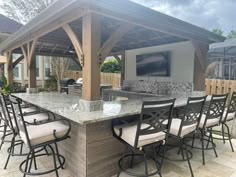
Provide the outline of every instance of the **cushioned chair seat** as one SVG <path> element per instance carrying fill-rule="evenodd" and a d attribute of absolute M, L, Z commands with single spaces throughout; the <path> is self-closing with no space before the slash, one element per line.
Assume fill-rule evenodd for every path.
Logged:
<path fill-rule="evenodd" d="M 28 113 L 37 111 L 37 108 L 35 107 L 28 107 L 26 108 L 22 108 L 22 113 Z"/>
<path fill-rule="evenodd" d="M 235 117 L 235 112 L 231 113 L 228 113 L 227 118 L 226 117 L 226 115 L 227 111 L 225 111 L 223 115 L 224 120 L 226 118 L 226 120 L 229 120 L 227 121 L 234 119 Z"/>
<path fill-rule="evenodd" d="M 24 120 L 29 123 L 40 122 L 40 121 L 44 121 L 48 120 L 48 114 L 46 113 L 38 113 L 40 114 L 28 115 L 24 116 Z M 15 122 L 13 119 L 12 121 L 14 129 L 16 127 Z"/>
<path fill-rule="evenodd" d="M 206 127 L 210 127 L 218 124 L 219 123 L 219 119 L 221 118 L 215 118 L 213 119 L 208 119 L 206 123 Z M 204 123 L 206 118 L 206 116 L 204 113 L 201 118 L 201 120 L 199 124 L 199 127 L 202 128 L 203 128 Z"/>
<path fill-rule="evenodd" d="M 175 118 L 173 118 L 172 121 L 170 129 L 170 133 L 176 136 L 178 136 L 179 131 L 181 122 L 181 119 Z M 182 127 L 181 135 L 180 136 L 182 137 L 194 131 L 195 130 L 196 130 L 197 123 L 194 124 L 185 126 Z"/>
<path fill-rule="evenodd" d="M 137 124 L 124 124 L 126 125 L 115 126 L 114 129 L 115 133 L 118 135 L 120 134 L 120 130 L 118 129 L 122 128 L 122 132 L 121 139 L 122 139 L 132 146 L 134 146 L 137 129 Z M 140 147 L 157 142 L 165 139 L 166 135 L 164 132 L 157 132 L 159 133 L 155 133 L 146 135 L 139 136 L 138 147 Z M 150 125 L 146 124 L 142 124 L 141 127 L 141 129 L 147 128 Z"/>
<path fill-rule="evenodd" d="M 54 130 L 56 130 L 56 136 L 59 138 L 63 137 L 67 132 L 69 128 L 70 127 L 66 125 L 61 122 L 57 121 L 56 122 L 52 122 L 39 125 L 33 125 L 27 126 L 27 129 L 31 145 L 36 145 L 53 140 L 55 140 L 55 138 L 53 134 Z M 20 135 L 22 140 L 27 144 L 27 140 L 24 132 L 20 131 Z"/>

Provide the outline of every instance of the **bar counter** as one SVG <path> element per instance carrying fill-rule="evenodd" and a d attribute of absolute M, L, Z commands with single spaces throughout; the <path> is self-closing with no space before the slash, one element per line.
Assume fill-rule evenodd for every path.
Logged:
<path fill-rule="evenodd" d="M 70 95 L 54 93 L 40 93 L 34 94 L 18 93 L 13 95 L 20 98 L 24 101 L 37 106 L 43 109 L 53 112 L 58 117 L 62 117 L 70 120 L 72 125 L 71 138 L 59 144 L 60 153 L 64 155 L 66 159 L 66 168 L 71 172 L 74 177 L 110 177 L 118 172 L 118 161 L 123 151 L 123 145 L 112 136 L 111 125 L 111 120 L 115 118 L 130 116 L 139 114 L 141 111 L 142 100 L 130 100 L 103 102 L 102 105 L 102 110 L 90 112 L 86 111 L 80 111 L 79 104 L 80 97 Z M 175 107 L 186 105 L 187 100 L 187 96 L 181 96 L 173 95 L 171 96 L 161 96 L 157 99 L 163 99 L 177 97 Z M 158 97 L 152 98 L 151 97 L 147 99 L 156 99 Z"/>

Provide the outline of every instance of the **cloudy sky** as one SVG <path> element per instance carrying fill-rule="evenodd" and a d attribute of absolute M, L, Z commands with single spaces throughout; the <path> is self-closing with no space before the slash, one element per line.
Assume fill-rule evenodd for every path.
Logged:
<path fill-rule="evenodd" d="M 188 22 L 210 30 L 214 28 L 219 28 L 223 30 L 225 35 L 231 30 L 236 30 L 236 24 L 235 20 L 236 14 L 236 0 L 131 0 L 133 1 L 152 8 L 156 10 L 175 17 Z"/>
<path fill-rule="evenodd" d="M 214 28 L 219 28 L 223 30 L 225 35 L 231 30 L 236 30 L 236 24 L 235 20 L 236 14 L 236 0 L 131 0 L 133 1 L 169 15 L 199 26 L 211 30 Z M 5 12 L 0 8 L 0 14 Z M 5 0 L 0 0 L 0 5 L 1 3 Z"/>

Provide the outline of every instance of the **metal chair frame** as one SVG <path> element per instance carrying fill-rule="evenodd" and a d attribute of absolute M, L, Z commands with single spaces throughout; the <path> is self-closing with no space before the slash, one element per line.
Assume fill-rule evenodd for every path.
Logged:
<path fill-rule="evenodd" d="M 186 136 L 192 133 L 195 134 L 199 126 L 201 115 L 202 117 L 203 107 L 205 103 L 206 97 L 207 96 L 202 96 L 204 97 L 189 97 L 186 105 L 180 108 L 176 108 L 176 110 L 177 118 L 181 120 L 180 127 L 179 125 L 179 130 L 177 136 L 173 134 L 170 133 L 169 136 L 178 140 L 179 144 L 177 145 L 171 145 L 167 144 L 167 147 L 171 147 L 168 149 L 172 149 L 174 147 L 179 147 L 179 149 L 177 153 L 179 155 L 181 151 L 181 153 L 182 159 L 177 159 L 166 157 L 161 156 L 166 159 L 172 161 L 187 161 L 188 163 L 189 169 L 192 177 L 194 176 L 190 160 L 192 157 L 193 156 L 191 151 L 187 148 L 187 146 L 184 142 L 185 136 Z M 196 124 L 196 129 L 183 136 L 181 136 L 182 132 L 184 126 L 188 126 Z"/>
<path fill-rule="evenodd" d="M 56 130 L 54 130 L 53 134 L 55 139 L 50 141 L 45 142 L 40 144 L 34 145 L 31 144 L 28 133 L 26 124 L 31 124 L 29 123 L 27 123 L 24 119 L 23 112 L 22 114 L 21 106 L 22 100 L 18 98 L 10 96 L 10 100 L 12 104 L 13 108 L 13 114 L 17 122 L 18 128 L 19 130 L 24 132 L 26 136 L 27 144 L 29 151 L 26 158 L 20 165 L 20 170 L 23 174 L 24 177 L 27 175 L 42 175 L 47 174 L 53 172 L 55 172 L 57 177 L 59 177 L 58 170 L 58 169 L 63 168 L 61 169 L 65 168 L 63 167 L 65 163 L 65 158 L 60 154 L 59 153 L 57 145 L 57 142 L 62 141 L 68 138 L 69 138 L 69 134 L 71 129 L 71 125 L 69 121 L 64 119 L 63 118 L 64 123 L 65 121 L 69 127 L 68 131 L 66 132 L 64 136 L 60 138 L 56 136 Z M 34 161 L 34 166 L 35 170 L 37 170 L 36 157 L 42 156 L 46 156 L 44 155 L 51 155 L 53 156 L 54 168 L 43 172 L 31 172 L 32 164 Z M 43 122 L 37 123 L 41 125 L 43 124 L 50 123 L 48 122 L 62 121 L 62 119 L 57 119 L 59 120 L 54 120 L 46 122 Z M 39 149 L 41 148 L 45 149 L 46 153 L 44 154 L 37 154 L 42 151 L 36 150 Z M 52 153 L 48 153 L 46 149 L 46 147 L 50 148 L 50 149 Z M 59 165 L 56 164 L 56 158 L 58 159 Z M 52 146 L 53 144 L 55 147 L 55 151 Z M 36 125 L 36 124 L 32 124 L 30 125 Z"/>
<path fill-rule="evenodd" d="M 222 120 L 223 115 L 228 94 L 219 94 L 217 95 L 213 94 L 209 103 L 205 104 L 203 112 L 205 113 L 206 117 L 202 127 L 201 128 L 199 127 L 198 129 L 200 132 L 201 147 L 195 146 L 194 147 L 194 143 L 195 139 L 200 139 L 193 136 L 192 141 L 192 145 L 186 144 L 187 145 L 193 147 L 191 148 L 199 149 L 202 151 L 202 155 L 203 165 L 205 165 L 205 150 L 213 150 L 215 154 L 216 157 L 218 157 L 218 155 L 216 151 L 216 146 L 214 142 L 212 132 L 212 128 L 218 126 Z M 211 119 L 215 119 L 216 118 L 220 120 L 215 124 L 210 126 L 208 126 L 206 125 L 207 121 Z M 211 142 L 211 146 L 209 148 L 209 145 Z M 206 146 L 205 147 L 205 142 L 207 142 Z"/>
<path fill-rule="evenodd" d="M 125 173 L 132 176 L 143 177 L 147 177 L 152 176 L 158 174 L 161 176 L 161 169 L 163 162 L 163 158 L 158 162 L 157 157 L 156 150 L 159 146 L 159 150 L 162 150 L 165 154 L 165 142 L 167 141 L 169 133 L 169 126 L 171 121 L 173 108 L 175 99 L 169 99 L 171 100 L 155 101 L 143 101 L 141 114 L 139 118 L 136 123 L 137 125 L 137 130 L 135 138 L 134 146 L 132 146 L 125 141 L 121 138 L 122 132 L 122 128 L 118 131 L 120 131 L 118 136 L 114 130 L 114 121 L 112 121 L 112 127 L 114 137 L 115 137 L 125 145 L 125 149 L 123 154 L 121 158 L 118 163 L 118 164 L 120 170 L 116 177 L 119 177 L 121 172 Z M 124 160 L 131 156 L 130 167 L 132 169 L 135 156 L 143 156 L 144 161 L 145 165 L 145 174 L 137 174 L 129 171 L 124 168 Z M 152 133 L 165 132 L 167 137 L 163 140 L 140 147 L 138 145 L 139 140 L 140 136 L 145 135 L 154 134 Z M 156 168 L 155 172 L 150 173 L 148 172 L 147 155 L 146 148 L 152 146 L 153 150 L 154 156 L 150 157 L 156 162 Z M 148 127 L 142 129 L 141 126 L 143 123 L 148 124 Z M 130 149 L 131 153 L 127 151 Z"/>

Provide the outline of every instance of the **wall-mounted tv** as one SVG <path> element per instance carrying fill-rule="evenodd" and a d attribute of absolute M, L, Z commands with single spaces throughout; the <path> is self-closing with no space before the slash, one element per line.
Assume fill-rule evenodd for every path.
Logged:
<path fill-rule="evenodd" d="M 136 72 L 137 76 L 157 76 L 166 77 L 170 76 L 170 52 L 165 52 L 152 53 L 137 55 L 136 58 Z"/>

